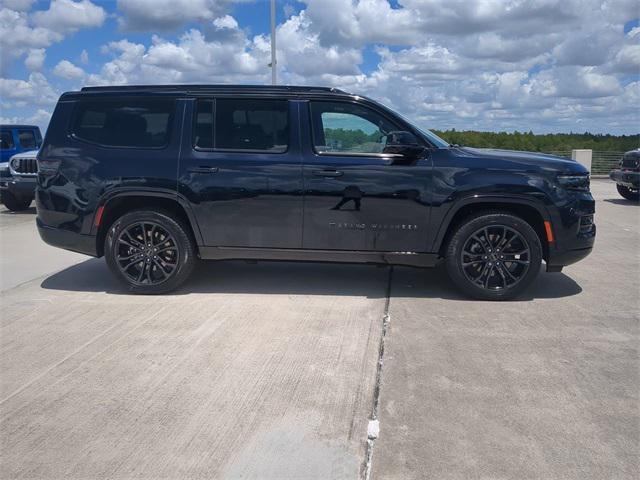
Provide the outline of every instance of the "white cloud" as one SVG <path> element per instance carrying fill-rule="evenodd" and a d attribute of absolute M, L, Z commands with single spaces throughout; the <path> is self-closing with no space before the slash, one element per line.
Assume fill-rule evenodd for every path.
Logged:
<path fill-rule="evenodd" d="M 31 49 L 47 47 L 53 43 L 62 40 L 63 36 L 46 28 L 36 27 L 32 27 L 29 23 L 27 13 L 16 11 L 3 7 L 0 11 L 0 66 L 2 71 L 6 70 L 9 64 L 15 59 L 21 56 Z"/>
<path fill-rule="evenodd" d="M 278 66 L 293 76 L 303 77 L 307 82 L 314 81 L 322 83 L 331 83 L 329 80 L 331 76 L 346 76 L 362 74 L 358 66 L 362 61 L 362 55 L 359 49 L 347 48 L 337 45 L 321 47 L 318 34 L 310 32 L 310 23 L 304 11 L 297 16 L 293 16 L 279 26 L 277 31 L 278 57 Z M 262 48 L 266 51 L 270 48 L 269 37 L 264 36 L 257 39 Z"/>
<path fill-rule="evenodd" d="M 46 50 L 43 48 L 39 48 L 37 49 L 30 49 L 28 54 L 25 60 L 25 66 L 30 70 L 38 70 L 42 69 L 46 55 Z"/>
<path fill-rule="evenodd" d="M 35 0 L 2 0 L 0 3 L 0 9 L 2 7 L 16 11 L 26 11 L 30 10 Z"/>
<path fill-rule="evenodd" d="M 630 74 L 640 74 L 640 44 L 628 44 L 623 46 L 616 54 L 614 58 L 612 67 L 615 71 Z"/>
<path fill-rule="evenodd" d="M 53 68 L 53 73 L 58 76 L 70 80 L 84 78 L 85 74 L 84 70 L 67 60 L 62 60 Z"/>
<path fill-rule="evenodd" d="M 81 63 L 85 64 L 85 65 L 89 63 L 89 55 L 86 49 L 83 49 L 79 57 Z"/>
<path fill-rule="evenodd" d="M 51 106 L 57 99 L 59 95 L 51 86 L 44 75 L 38 72 L 34 72 L 29 75 L 28 80 L 0 78 L 0 96 L 4 107 L 21 107 L 31 104 Z"/>
<path fill-rule="evenodd" d="M 51 117 L 51 112 L 45 109 L 39 108 L 33 114 L 25 116 L 14 116 L 10 117 L 0 116 L 0 123 L 5 124 L 19 124 L 38 125 L 41 129 L 43 135 Z"/>
<path fill-rule="evenodd" d="M 63 34 L 74 32 L 82 28 L 98 27 L 101 26 L 106 18 L 106 13 L 104 9 L 94 4 L 88 0 L 72 1 L 74 0 L 52 0 L 48 10 L 35 12 L 32 17 L 35 25 L 41 27 L 46 28 L 58 33 Z"/>
<path fill-rule="evenodd" d="M 237 0 L 118 0 L 117 6 L 119 11 L 122 15 L 118 21 L 121 28 L 126 31 L 149 31 L 170 30 L 178 28 L 188 22 L 208 22 L 223 16 L 228 11 L 230 4 Z"/>
<path fill-rule="evenodd" d="M 48 9 L 31 13 L 27 12 L 31 7 L 32 2 L 9 1 L 5 0 L 2 4 L 0 10 L 0 73 L 4 73 L 15 60 L 26 54 L 30 56 L 24 61 L 28 69 L 37 69 L 42 67 L 38 64 L 39 54 L 31 52 L 48 47 L 54 43 L 62 41 L 66 35 L 83 28 L 98 27 L 104 22 L 106 15 L 105 10 L 87 0 L 75 2 L 71 0 L 52 0 Z"/>

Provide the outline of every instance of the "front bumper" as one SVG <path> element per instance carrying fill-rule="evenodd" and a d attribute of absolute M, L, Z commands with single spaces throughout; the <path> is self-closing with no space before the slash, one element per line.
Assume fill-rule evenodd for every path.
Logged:
<path fill-rule="evenodd" d="M 617 183 L 629 188 L 636 189 L 640 188 L 640 171 L 634 171 L 626 170 L 616 169 L 611 171 L 609 175 L 611 179 Z"/>
<path fill-rule="evenodd" d="M 96 244 L 96 237 L 92 235 L 85 235 L 47 226 L 38 218 L 36 218 L 37 228 L 40 236 L 44 242 L 52 246 L 92 256 L 97 257 Z"/>
<path fill-rule="evenodd" d="M 596 234 L 596 226 L 594 222 L 595 212 L 595 201 L 590 192 L 569 193 L 565 197 L 566 201 L 560 203 L 554 208 L 549 209 L 551 228 L 554 239 L 549 242 L 545 258 L 548 272 L 561 271 L 563 267 L 578 262 L 590 254 L 594 246 Z"/>
<path fill-rule="evenodd" d="M 34 198 L 36 185 L 36 177 L 27 176 L 23 177 L 19 176 L 0 176 L 0 193 L 8 192 L 16 197 L 25 198 Z"/>

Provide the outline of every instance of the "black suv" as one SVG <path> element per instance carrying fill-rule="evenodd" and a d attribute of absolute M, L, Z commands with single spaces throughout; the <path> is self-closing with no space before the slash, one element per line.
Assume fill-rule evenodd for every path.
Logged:
<path fill-rule="evenodd" d="M 98 257 L 104 255 L 111 271 L 135 293 L 163 293 L 185 282 L 198 258 L 319 261 L 392 264 L 431 268 L 443 260 L 454 283 L 471 296 L 483 299 L 508 299 L 518 294 L 537 276 L 544 258 L 548 271 L 558 271 L 590 254 L 595 239 L 594 202 L 589 189 L 589 171 L 574 161 L 541 154 L 467 148 L 449 144 L 373 100 L 328 88 L 191 85 L 92 87 L 61 95 L 38 157 L 37 222 L 41 237 L 49 244 Z"/>
<path fill-rule="evenodd" d="M 629 200 L 636 202 L 640 199 L 640 149 L 625 152 L 617 170 L 616 168 L 610 172 L 610 178 L 616 182 L 617 189 L 621 196 Z"/>

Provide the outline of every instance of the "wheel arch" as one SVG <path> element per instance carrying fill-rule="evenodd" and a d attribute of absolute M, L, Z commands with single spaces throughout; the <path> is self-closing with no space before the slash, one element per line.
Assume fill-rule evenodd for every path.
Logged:
<path fill-rule="evenodd" d="M 172 214 L 188 227 L 188 233 L 192 236 L 197 248 L 202 244 L 202 237 L 194 216 L 186 200 L 173 192 L 169 193 L 154 191 L 130 191 L 114 193 L 101 201 L 95 214 L 93 227 L 96 238 L 96 247 L 97 257 L 104 256 L 104 245 L 106 234 L 113 223 L 123 215 L 131 211 L 145 209 L 151 209 Z"/>
<path fill-rule="evenodd" d="M 474 196 L 460 200 L 447 213 L 436 236 L 433 250 L 443 256 L 449 240 L 457 228 L 465 219 L 482 211 L 499 211 L 513 214 L 523 219 L 534 229 L 540 240 L 543 250 L 543 259 L 548 260 L 549 245 L 545 229 L 545 221 L 549 221 L 550 217 L 543 203 L 527 199 L 515 197 L 483 196 L 485 197 Z"/>

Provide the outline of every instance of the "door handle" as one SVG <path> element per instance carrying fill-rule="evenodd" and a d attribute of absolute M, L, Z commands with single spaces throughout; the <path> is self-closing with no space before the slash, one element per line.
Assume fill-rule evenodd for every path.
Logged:
<path fill-rule="evenodd" d="M 342 171 L 334 170 L 313 170 L 312 172 L 314 176 L 326 177 L 331 178 L 341 177 L 344 173 Z"/>
<path fill-rule="evenodd" d="M 209 174 L 217 173 L 218 171 L 218 167 L 211 167 L 202 166 L 198 167 L 192 167 L 188 168 L 188 172 L 190 173 Z"/>

